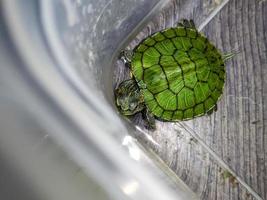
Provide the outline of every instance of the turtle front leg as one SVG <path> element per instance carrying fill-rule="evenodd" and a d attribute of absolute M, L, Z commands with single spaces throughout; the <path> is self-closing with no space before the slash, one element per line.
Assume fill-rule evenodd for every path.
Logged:
<path fill-rule="evenodd" d="M 119 55 L 119 59 L 121 59 L 124 63 L 126 66 L 130 68 L 130 64 L 133 56 L 133 51 L 131 50 L 122 50 Z"/>
<path fill-rule="evenodd" d="M 142 111 L 143 118 L 146 123 L 147 128 L 150 129 L 155 130 L 156 128 L 155 122 L 155 118 L 153 114 L 146 108 Z"/>
<path fill-rule="evenodd" d="M 178 27 L 183 27 L 187 28 L 196 29 L 196 27 L 194 22 L 191 18 L 190 20 L 185 19 L 181 19 L 177 24 Z"/>

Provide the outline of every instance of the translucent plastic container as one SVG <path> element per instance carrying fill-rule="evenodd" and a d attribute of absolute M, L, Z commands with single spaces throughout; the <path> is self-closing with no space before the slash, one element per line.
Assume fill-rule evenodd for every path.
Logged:
<path fill-rule="evenodd" d="M 1 157 L 1 172 L 5 181 L 5 185 L 1 186 L 1 198 L 10 199 L 116 199 L 144 199 L 149 200 L 196 199 L 194 193 L 152 153 L 147 151 L 132 135 L 137 131 L 121 120 L 113 104 L 113 64 L 119 51 L 129 38 L 140 30 L 140 25 L 145 23 L 153 15 L 160 10 L 166 1 L 151 0 L 147 1 L 137 0 L 133 1 L 79 0 L 8 1 L 1 1 L 1 55 L 1 95 L 0 99 L 1 127 L 0 141 Z"/>
<path fill-rule="evenodd" d="M 127 199 L 163 200 L 192 199 L 240 199 L 259 200 L 267 198 L 266 151 L 267 142 L 266 135 L 266 80 L 266 30 L 266 1 L 234 0 L 64 0 L 31 0 L 25 1 L 3 0 L 0 4 L 0 136 L 0 173 L 1 180 L 0 199 L 78 199 L 116 200 Z M 119 114 L 114 102 L 114 89 L 123 80 L 129 78 L 129 71 L 118 57 L 120 51 L 125 48 L 132 49 L 147 36 L 168 27 L 173 27 L 181 18 L 194 19 L 197 29 L 205 34 L 212 43 L 222 52 L 239 51 L 234 58 L 226 63 L 226 79 L 223 94 L 218 104 L 218 111 L 210 115 L 175 123 L 156 121 L 156 131 L 146 130 L 141 115 L 127 118 Z"/>

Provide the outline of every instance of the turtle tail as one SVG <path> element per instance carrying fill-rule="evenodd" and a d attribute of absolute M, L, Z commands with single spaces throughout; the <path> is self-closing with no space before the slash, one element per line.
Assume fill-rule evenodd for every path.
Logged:
<path fill-rule="evenodd" d="M 238 51 L 232 51 L 234 52 L 227 53 L 222 55 L 222 58 L 224 62 L 232 58 L 238 54 L 239 53 L 241 52 Z"/>

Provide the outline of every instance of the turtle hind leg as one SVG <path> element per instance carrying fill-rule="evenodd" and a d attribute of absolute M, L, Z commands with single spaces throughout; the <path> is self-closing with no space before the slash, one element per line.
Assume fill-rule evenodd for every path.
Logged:
<path fill-rule="evenodd" d="M 207 110 L 207 115 L 211 115 L 212 113 L 216 112 L 218 108 L 216 103 L 215 106 L 213 108 L 208 111 Z"/>
<path fill-rule="evenodd" d="M 187 28 L 196 29 L 196 27 L 194 21 L 192 19 L 188 20 L 189 19 L 181 19 L 177 24 L 178 27 L 183 27 Z"/>
<path fill-rule="evenodd" d="M 145 119 L 146 127 L 151 130 L 155 130 L 156 128 L 155 122 L 155 118 L 153 114 L 146 108 L 144 110 L 143 108 L 142 114 L 144 121 Z"/>

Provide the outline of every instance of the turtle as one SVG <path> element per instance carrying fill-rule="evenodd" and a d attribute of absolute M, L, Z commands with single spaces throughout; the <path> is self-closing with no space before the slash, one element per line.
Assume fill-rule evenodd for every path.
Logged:
<path fill-rule="evenodd" d="M 121 114 L 127 116 L 135 115 L 137 113 L 142 112 L 147 125 L 150 128 L 155 129 L 155 118 L 159 120 L 173 122 L 186 120 L 212 113 L 217 110 L 217 103 L 222 95 L 225 83 L 226 76 L 225 67 L 225 61 L 233 57 L 235 53 L 222 54 L 204 35 L 197 30 L 193 20 L 182 19 L 175 27 L 167 28 L 161 31 L 154 33 L 143 40 L 132 50 L 123 50 L 120 55 L 125 65 L 130 67 L 132 78 L 121 82 L 114 92 L 116 106 Z"/>

